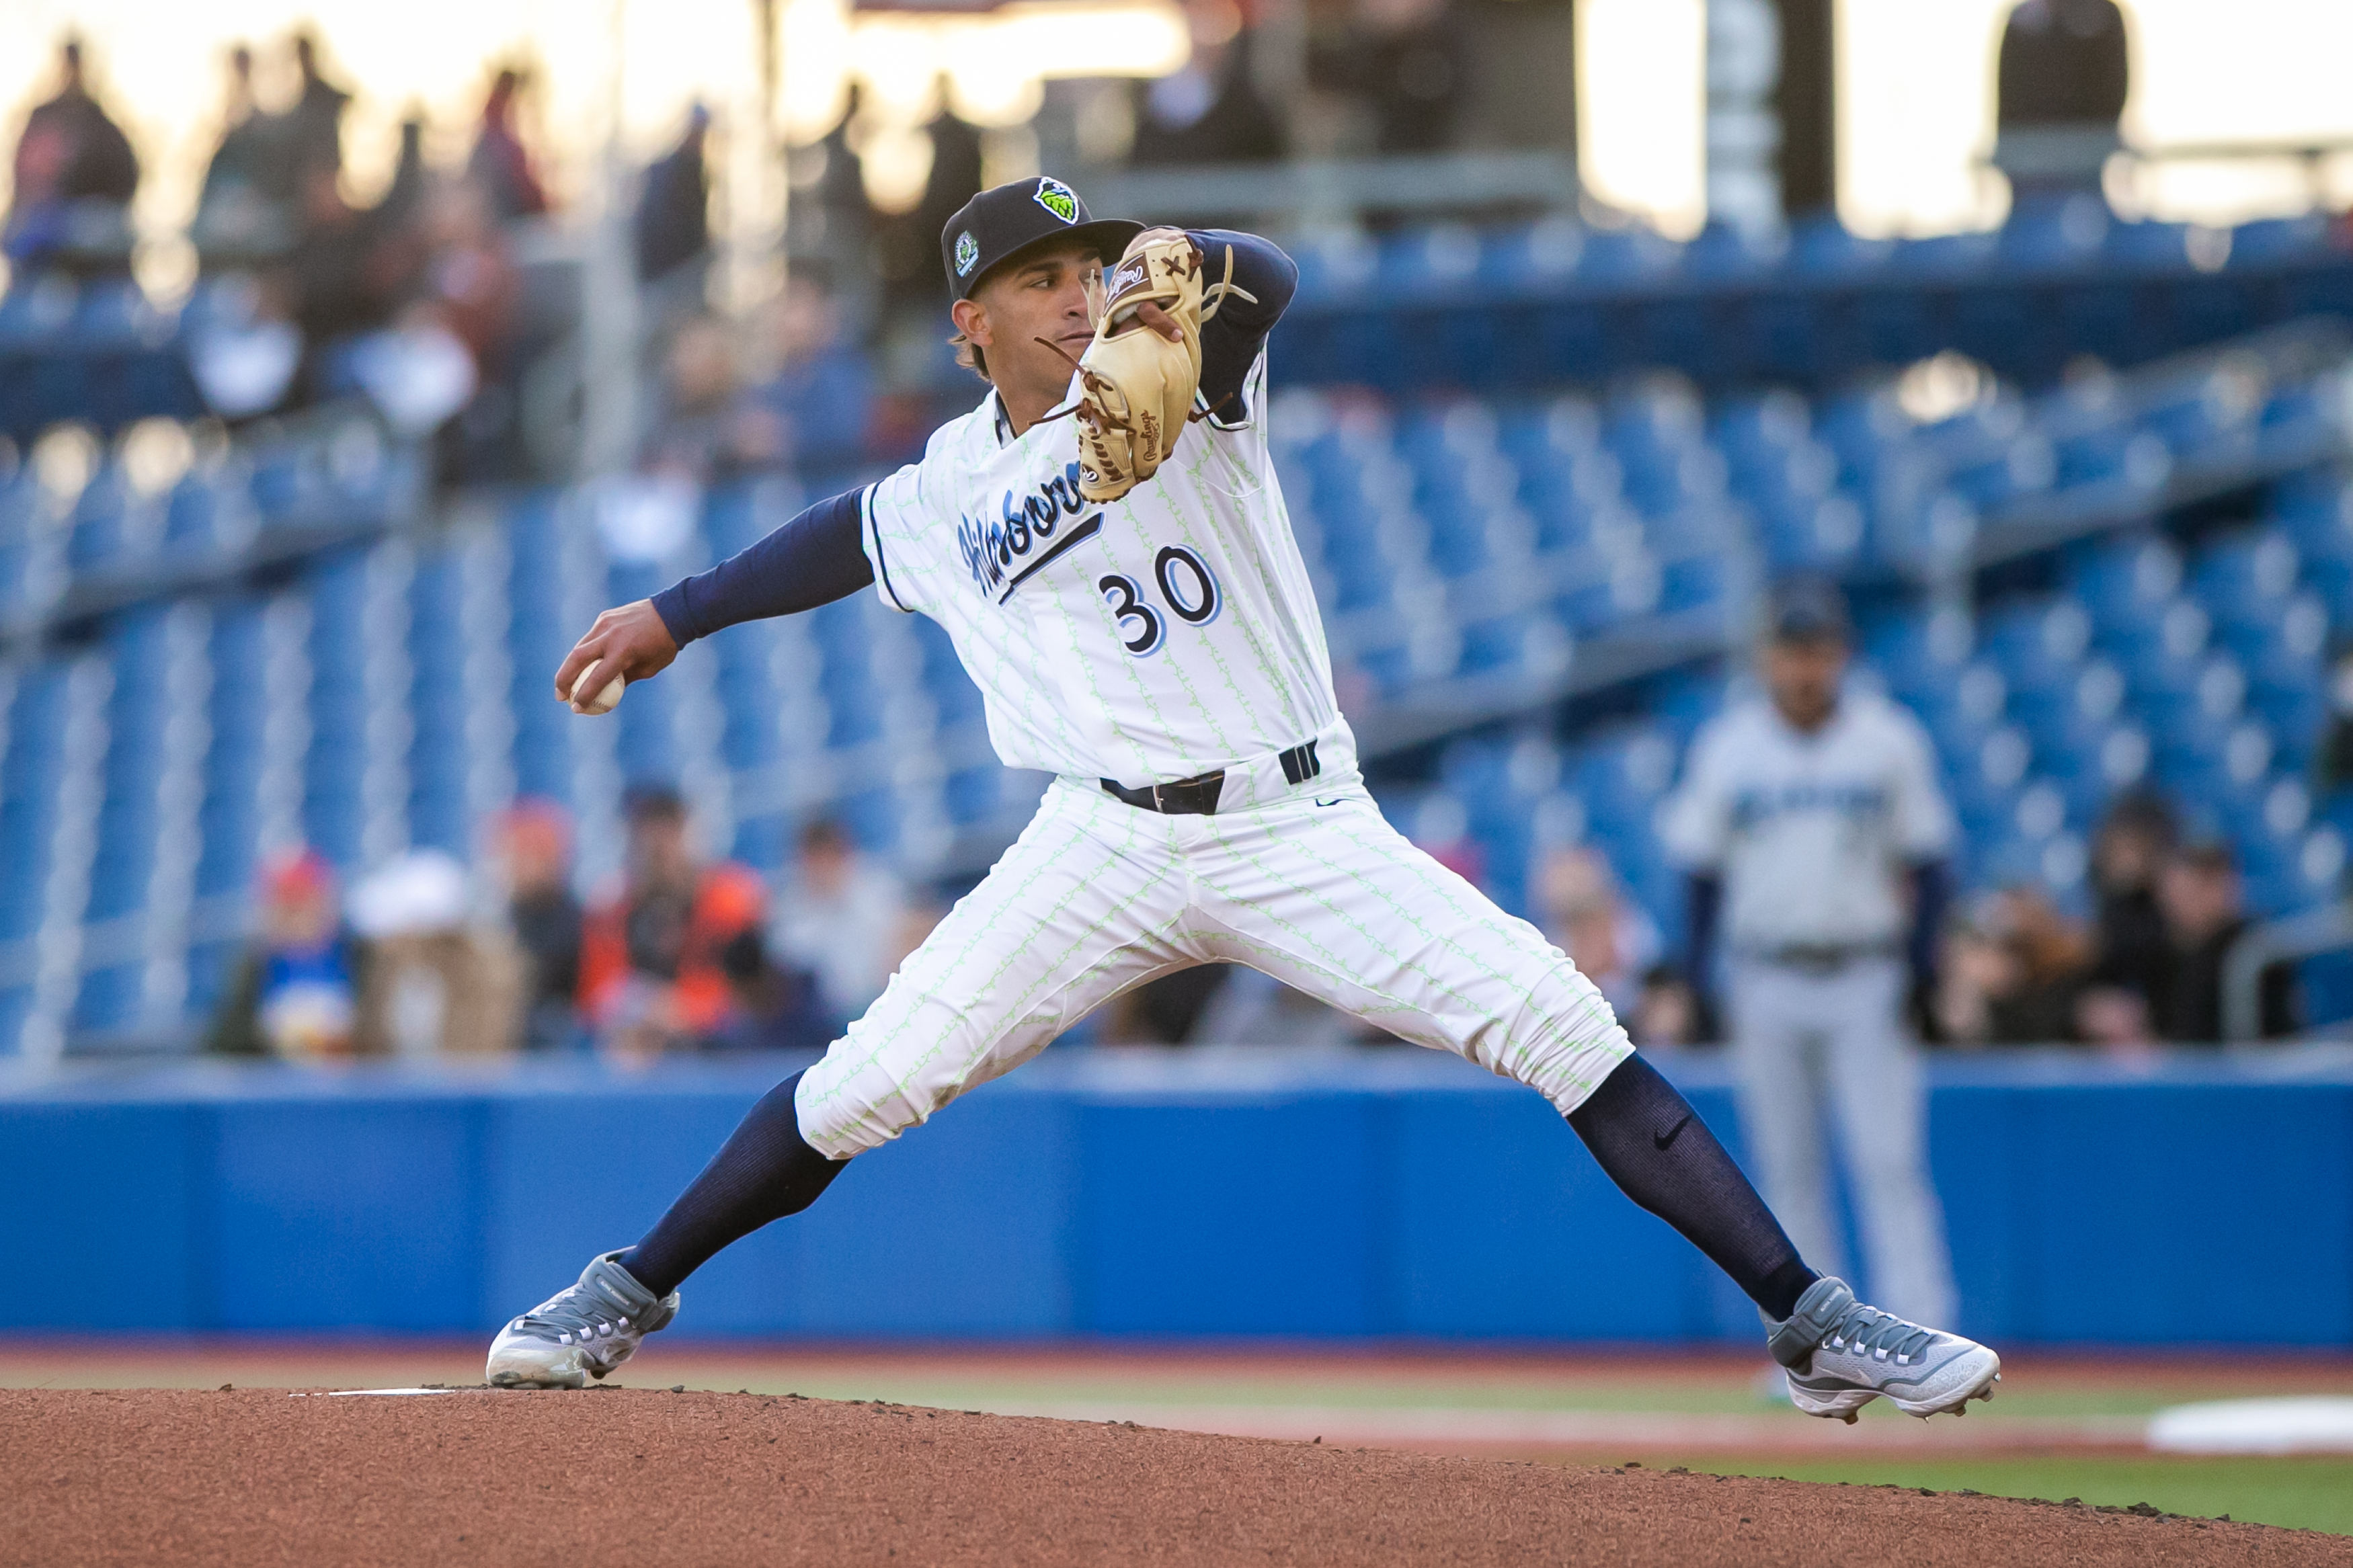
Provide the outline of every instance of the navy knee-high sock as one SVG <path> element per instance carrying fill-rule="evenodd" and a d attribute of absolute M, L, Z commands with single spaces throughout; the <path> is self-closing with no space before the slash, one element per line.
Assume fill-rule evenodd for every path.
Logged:
<path fill-rule="evenodd" d="M 801 1075 L 797 1073 L 763 1097 L 698 1176 L 638 1243 L 619 1258 L 631 1276 L 656 1296 L 665 1296 L 723 1247 L 778 1218 L 800 1212 L 813 1203 L 849 1162 L 828 1159 L 801 1139 L 795 1107 L 795 1093 Z"/>
<path fill-rule="evenodd" d="M 1746 1178 L 1682 1095 L 1645 1060 L 1634 1055 L 1622 1062 L 1567 1120 L 1607 1173 L 1636 1203 L 1668 1222 L 1717 1265 L 1775 1321 L 1788 1318 L 1804 1289 L 1819 1277 L 1802 1262 L 1794 1246 Z"/>

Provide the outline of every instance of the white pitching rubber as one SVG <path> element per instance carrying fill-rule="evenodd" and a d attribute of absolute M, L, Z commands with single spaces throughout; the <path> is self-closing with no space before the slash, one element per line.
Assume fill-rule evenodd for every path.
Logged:
<path fill-rule="evenodd" d="M 570 700 L 575 710 L 591 715 L 599 715 L 610 712 L 621 700 L 626 683 L 625 677 L 616 675 L 601 690 L 585 698 L 583 690 L 590 672 L 585 669 L 572 690 Z"/>

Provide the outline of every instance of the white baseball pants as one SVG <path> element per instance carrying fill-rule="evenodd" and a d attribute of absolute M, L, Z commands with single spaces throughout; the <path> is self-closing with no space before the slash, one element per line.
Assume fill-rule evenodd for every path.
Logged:
<path fill-rule="evenodd" d="M 893 1138 L 963 1093 L 1020 1065 L 1104 1001 L 1169 971 L 1221 960 L 1249 965 L 1414 1043 L 1446 1049 L 1540 1090 L 1565 1114 L 1577 1106 L 1632 1049 L 1606 1001 L 1560 951 L 1391 828 L 1351 771 L 1311 780 L 1286 796 L 1211 816 L 1164 816 L 1123 804 L 1086 780 L 1057 779 L 1022 837 L 902 965 L 880 999 L 800 1081 L 796 1104 L 802 1136 L 828 1157 L 846 1158 Z"/>
<path fill-rule="evenodd" d="M 1954 1321 L 1954 1289 L 1942 1213 L 1927 1170 L 1925 1081 L 1919 1053 L 1902 1020 L 1905 967 L 1894 958 L 1866 958 L 1827 974 L 1756 961 L 1735 961 L 1730 972 L 1731 1028 L 1743 1132 L 1766 1201 L 1811 1268 L 1844 1276 L 1843 1247 L 1832 1200 L 1827 1118 L 1836 1128 L 1867 1264 L 1865 1300 L 1915 1321 L 1941 1325 Z"/>

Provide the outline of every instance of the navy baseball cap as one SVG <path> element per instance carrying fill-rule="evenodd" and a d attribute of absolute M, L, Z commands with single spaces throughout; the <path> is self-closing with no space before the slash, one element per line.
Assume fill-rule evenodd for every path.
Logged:
<path fill-rule="evenodd" d="M 1817 579 L 1802 579 L 1783 584 L 1772 594 L 1767 626 L 1773 640 L 1798 642 L 1831 641 L 1849 642 L 1851 628 L 1844 597 L 1835 584 Z"/>
<path fill-rule="evenodd" d="M 1049 175 L 1004 184 L 977 194 L 947 222 L 941 236 L 943 259 L 954 300 L 964 300 L 990 270 L 1039 242 L 1072 238 L 1092 245 L 1106 262 L 1114 260 L 1146 226 L 1130 220 L 1092 220 L 1084 204 L 1069 185 Z"/>

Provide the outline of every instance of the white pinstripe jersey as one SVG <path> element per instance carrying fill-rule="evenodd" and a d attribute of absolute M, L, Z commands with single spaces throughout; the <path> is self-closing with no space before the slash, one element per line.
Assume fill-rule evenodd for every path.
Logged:
<path fill-rule="evenodd" d="M 1005 764 L 1134 785 L 1177 780 L 1291 748 L 1338 721 L 1324 630 L 1271 461 L 1264 426 L 1266 359 L 1261 352 L 1245 382 L 1242 422 L 1195 421 L 1155 476 L 1113 503 L 1082 501 L 1074 422 L 1060 418 L 1012 437 L 994 391 L 976 409 L 935 431 L 922 459 L 871 487 L 864 499 L 864 542 L 883 602 L 937 620 L 984 696 L 991 742 Z"/>

